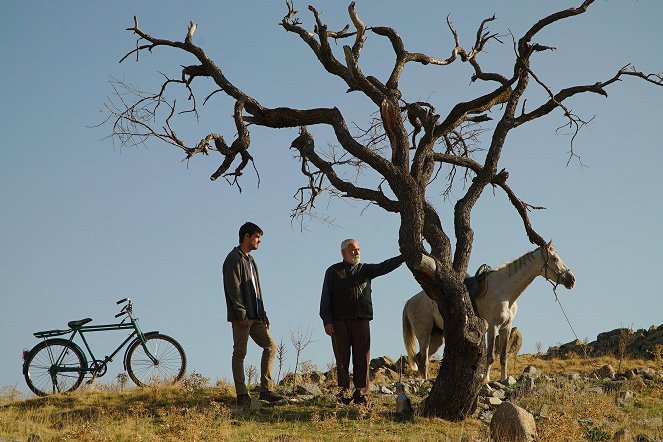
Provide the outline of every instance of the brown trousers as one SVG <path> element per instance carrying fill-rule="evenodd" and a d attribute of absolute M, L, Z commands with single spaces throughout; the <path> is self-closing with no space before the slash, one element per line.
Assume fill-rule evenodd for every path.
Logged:
<path fill-rule="evenodd" d="M 249 335 L 257 345 L 263 349 L 260 369 L 261 373 L 260 382 L 260 390 L 263 392 L 272 390 L 273 386 L 271 375 L 272 369 L 277 347 L 275 342 L 271 336 L 265 322 L 256 320 L 249 320 L 249 327 L 242 327 L 238 321 L 232 321 L 233 339 L 232 370 L 235 387 L 237 395 L 248 394 L 248 390 L 245 382 L 244 361 L 247 351 Z"/>
<path fill-rule="evenodd" d="M 332 336 L 332 344 L 335 357 L 338 382 L 338 386 L 342 390 L 346 390 L 350 387 L 349 364 L 352 355 L 353 372 L 353 382 L 355 389 L 355 395 L 364 396 L 368 394 L 368 371 L 370 359 L 370 331 L 369 320 L 363 319 L 355 319 L 351 320 L 343 320 L 333 321 L 334 332 Z"/>

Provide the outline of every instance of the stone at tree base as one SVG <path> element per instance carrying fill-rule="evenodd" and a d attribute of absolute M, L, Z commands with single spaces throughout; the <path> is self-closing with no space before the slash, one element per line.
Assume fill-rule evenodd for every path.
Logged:
<path fill-rule="evenodd" d="M 491 437 L 494 442 L 531 442 L 535 441 L 537 435 L 535 421 L 533 415 L 524 409 L 509 402 L 503 402 L 496 410 L 491 420 L 490 425 Z"/>

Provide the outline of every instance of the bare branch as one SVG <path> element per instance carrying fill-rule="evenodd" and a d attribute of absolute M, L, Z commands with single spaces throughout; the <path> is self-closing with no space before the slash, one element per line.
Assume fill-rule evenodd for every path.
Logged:
<path fill-rule="evenodd" d="M 361 200 L 372 201 L 384 209 L 391 212 L 398 212 L 400 209 L 399 203 L 388 198 L 379 189 L 378 191 L 360 187 L 340 178 L 334 169 L 333 164 L 326 161 L 315 152 L 315 144 L 313 138 L 304 126 L 300 132 L 300 134 L 292 143 L 291 147 L 297 149 L 302 157 L 309 161 L 319 169 L 335 188 L 344 193 L 346 196 Z M 322 188 L 320 186 L 314 187 L 314 192 L 316 196 Z"/>
<path fill-rule="evenodd" d="M 358 60 L 365 40 L 365 26 L 358 16 L 355 9 L 355 3 L 354 1 L 348 6 L 348 11 L 353 24 L 357 30 L 356 38 L 352 48 L 352 52 L 354 56 L 355 60 Z"/>

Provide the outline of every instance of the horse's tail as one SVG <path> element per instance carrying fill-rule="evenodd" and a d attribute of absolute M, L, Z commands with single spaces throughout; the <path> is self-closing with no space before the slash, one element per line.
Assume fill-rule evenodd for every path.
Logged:
<path fill-rule="evenodd" d="M 408 365 L 412 371 L 417 371 L 418 367 L 415 358 L 415 335 L 407 313 L 408 304 L 412 300 L 409 300 L 405 305 L 402 316 L 403 337 L 408 359 Z"/>

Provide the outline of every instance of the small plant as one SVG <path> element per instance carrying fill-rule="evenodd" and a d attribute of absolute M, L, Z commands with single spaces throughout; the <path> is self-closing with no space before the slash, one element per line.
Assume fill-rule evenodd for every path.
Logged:
<path fill-rule="evenodd" d="M 126 373 L 122 372 L 117 375 L 117 379 L 118 385 L 120 390 L 124 390 L 126 387 L 128 380 L 128 376 Z"/>
<path fill-rule="evenodd" d="M 182 387 L 186 390 L 190 391 L 202 389 L 202 388 L 206 387 L 210 379 L 194 371 L 185 377 L 182 381 Z"/>
<path fill-rule="evenodd" d="M 327 371 L 327 381 L 334 384 L 336 383 L 337 377 L 336 365 L 335 361 L 331 361 L 326 364 Z"/>
<path fill-rule="evenodd" d="M 287 354 L 287 350 L 285 345 L 283 343 L 283 339 L 281 339 L 280 343 L 277 347 L 277 353 L 276 358 L 278 362 L 278 373 L 276 381 L 277 385 L 280 382 L 281 378 L 282 369 L 283 369 L 285 361 L 285 355 Z"/>
<path fill-rule="evenodd" d="M 623 361 L 628 353 L 628 349 L 635 340 L 636 337 L 632 327 L 620 329 L 620 332 L 617 344 L 617 353 L 616 355 L 619 361 L 617 371 L 620 372 Z"/>
<path fill-rule="evenodd" d="M 246 369 L 246 371 L 247 385 L 250 386 L 256 383 L 258 374 L 258 370 L 257 369 L 253 364 L 249 364 Z"/>
<path fill-rule="evenodd" d="M 586 439 L 594 442 L 607 441 L 612 439 L 611 435 L 605 431 L 597 427 L 592 428 L 588 426 L 583 426 L 583 433 Z"/>
<path fill-rule="evenodd" d="M 296 330 L 290 330 L 291 341 L 295 350 L 295 354 L 296 358 L 295 363 L 294 374 L 293 378 L 296 385 L 297 374 L 299 366 L 299 362 L 301 355 L 305 348 L 313 342 L 312 337 L 312 332 L 309 324 L 303 331 L 299 325 Z"/>
<path fill-rule="evenodd" d="M 300 363 L 300 371 L 303 377 L 309 377 L 313 372 L 317 370 L 317 366 L 311 361 L 307 360 Z"/>
<path fill-rule="evenodd" d="M 22 399 L 22 393 L 14 387 L 10 386 L 7 386 L 0 388 L 0 406 L 14 402 Z"/>

